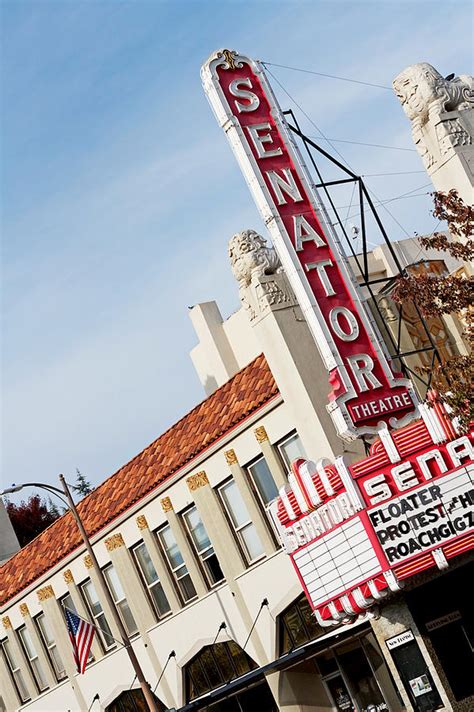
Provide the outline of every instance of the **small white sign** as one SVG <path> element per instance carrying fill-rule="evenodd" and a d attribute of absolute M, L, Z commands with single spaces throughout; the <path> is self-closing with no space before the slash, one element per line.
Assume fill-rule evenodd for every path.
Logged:
<path fill-rule="evenodd" d="M 386 644 L 389 650 L 391 650 L 414 640 L 414 636 L 411 630 L 408 630 L 403 632 L 398 635 L 386 640 Z"/>
<path fill-rule="evenodd" d="M 426 629 L 430 632 L 437 629 L 445 626 L 457 621 L 461 620 L 461 613 L 457 610 L 438 618 L 432 620 L 426 623 Z"/>

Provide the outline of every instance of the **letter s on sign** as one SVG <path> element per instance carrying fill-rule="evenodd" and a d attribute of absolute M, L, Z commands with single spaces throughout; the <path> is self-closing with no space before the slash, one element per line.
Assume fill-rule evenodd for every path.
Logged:
<path fill-rule="evenodd" d="M 250 91 L 240 88 L 243 85 L 252 88 L 251 78 L 246 78 L 244 79 L 236 79 L 231 82 L 229 88 L 230 93 L 235 97 L 248 100 L 249 104 L 243 104 L 237 101 L 234 102 L 239 112 L 240 113 L 254 111 L 258 108 L 260 101 L 257 95 Z"/>
<path fill-rule="evenodd" d="M 370 504 L 372 505 L 384 500 L 389 499 L 392 495 L 392 493 L 389 486 L 385 480 L 385 474 L 380 474 L 364 482 L 363 486 L 370 500 Z"/>

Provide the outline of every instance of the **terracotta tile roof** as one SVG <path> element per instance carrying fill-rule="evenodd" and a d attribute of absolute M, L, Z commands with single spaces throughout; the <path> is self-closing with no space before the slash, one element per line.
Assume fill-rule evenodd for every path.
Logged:
<path fill-rule="evenodd" d="M 87 531 L 91 535 L 99 531 L 112 520 L 155 488 L 167 478 L 279 392 L 264 356 L 260 355 L 174 425 L 79 503 L 78 509 Z M 0 606 L 5 603 L 55 565 L 64 557 L 82 543 L 71 515 L 67 513 L 51 525 L 0 568 Z"/>

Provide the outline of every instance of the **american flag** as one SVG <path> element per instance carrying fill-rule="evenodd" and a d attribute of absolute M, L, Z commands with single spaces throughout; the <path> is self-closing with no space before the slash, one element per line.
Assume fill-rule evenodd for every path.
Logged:
<path fill-rule="evenodd" d="M 84 673 L 86 668 L 95 630 L 94 626 L 87 621 L 81 618 L 74 612 L 64 607 L 67 626 L 73 650 L 74 659 L 79 673 Z"/>

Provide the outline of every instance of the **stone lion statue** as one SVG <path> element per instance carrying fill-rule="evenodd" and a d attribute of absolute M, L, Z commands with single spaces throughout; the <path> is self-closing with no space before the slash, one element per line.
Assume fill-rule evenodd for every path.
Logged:
<path fill-rule="evenodd" d="M 457 147 L 472 146 L 473 139 L 467 123 L 461 120 L 462 112 L 469 109 L 474 109 L 474 78 L 468 75 L 450 76 L 446 79 L 429 63 L 420 63 L 409 66 L 394 79 L 393 86 L 405 112 L 411 122 L 413 140 L 427 170 L 430 171 L 440 157 L 446 156 Z M 457 116 L 449 116 L 448 112 L 457 112 Z"/>
<path fill-rule="evenodd" d="M 396 94 L 399 99 L 406 114 L 412 122 L 417 121 L 425 123 L 433 112 L 438 114 L 445 111 L 461 110 L 471 108 L 474 104 L 474 78 L 468 75 L 460 75 L 446 80 L 431 64 L 423 62 L 409 66 L 393 80 L 393 86 Z"/>
<path fill-rule="evenodd" d="M 240 290 L 248 286 L 251 282 L 254 275 L 260 276 L 278 273 L 282 271 L 282 267 L 278 255 L 273 247 L 268 247 L 266 243 L 266 239 L 253 230 L 245 230 L 234 235 L 229 242 L 229 256 L 234 277 L 238 280 Z"/>

